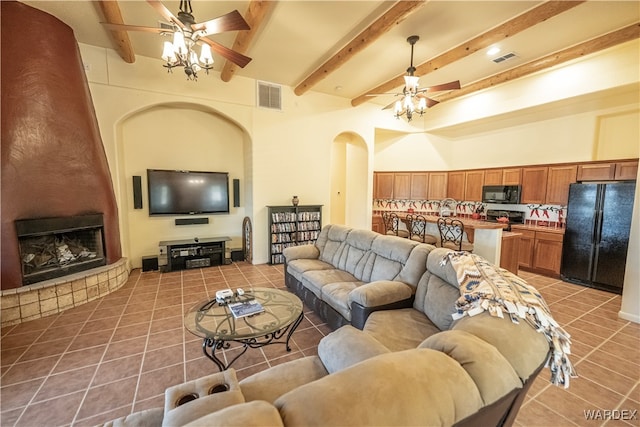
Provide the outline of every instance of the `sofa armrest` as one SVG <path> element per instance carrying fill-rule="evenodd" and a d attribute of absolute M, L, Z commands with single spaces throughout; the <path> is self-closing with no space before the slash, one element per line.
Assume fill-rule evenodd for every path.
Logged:
<path fill-rule="evenodd" d="M 287 262 L 298 259 L 315 259 L 319 258 L 320 252 L 318 248 L 314 245 L 302 245 L 298 246 L 294 246 L 290 247 L 284 249 L 283 254 Z"/>
<path fill-rule="evenodd" d="M 396 281 L 375 281 L 358 287 L 349 293 L 349 302 L 351 309 L 351 324 L 358 329 L 362 329 L 370 313 L 379 310 L 383 310 L 405 308 L 411 307 L 414 299 L 414 289 L 410 286 L 402 282 Z"/>
<path fill-rule="evenodd" d="M 318 355 L 329 374 L 342 370 L 362 361 L 382 354 L 390 352 L 390 350 L 368 333 L 359 330 L 349 325 L 345 325 L 330 333 L 319 341 L 318 350 Z"/>

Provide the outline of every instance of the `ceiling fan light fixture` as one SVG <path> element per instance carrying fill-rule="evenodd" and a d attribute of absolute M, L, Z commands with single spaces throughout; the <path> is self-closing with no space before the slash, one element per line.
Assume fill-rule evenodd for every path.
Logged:
<path fill-rule="evenodd" d="M 202 44 L 201 49 L 200 62 L 204 64 L 206 66 L 211 66 L 214 62 L 210 46 L 207 44 Z"/>
<path fill-rule="evenodd" d="M 177 61 L 177 59 L 175 55 L 174 47 L 172 43 L 168 41 L 165 41 L 162 55 L 162 59 L 168 63 L 172 63 Z"/>
<path fill-rule="evenodd" d="M 412 92 L 416 92 L 419 86 L 419 77 L 411 75 L 406 75 L 405 77 L 404 75 L 405 85 L 405 90 L 408 91 Z"/>
<path fill-rule="evenodd" d="M 186 45 L 185 42 L 184 34 L 180 31 L 175 31 L 177 32 L 174 32 L 173 42 L 174 52 L 179 56 L 183 56 L 187 54 L 188 50 Z"/>

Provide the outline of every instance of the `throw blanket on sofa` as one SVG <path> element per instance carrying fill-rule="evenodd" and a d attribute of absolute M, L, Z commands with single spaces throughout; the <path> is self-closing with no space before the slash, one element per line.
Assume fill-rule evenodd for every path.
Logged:
<path fill-rule="evenodd" d="M 450 252 L 442 260 L 443 265 L 450 262 L 456 274 L 461 296 L 456 302 L 457 312 L 452 315 L 457 318 L 467 315 L 472 316 L 488 310 L 491 315 L 497 317 L 506 317 L 515 323 L 525 320 L 539 332 L 544 333 L 552 349 L 552 355 L 547 364 L 551 371 L 551 382 L 556 385 L 562 385 L 568 389 L 570 377 L 576 377 L 575 371 L 568 357 L 570 353 L 570 335 L 563 330 L 553 318 L 545 301 L 536 289 L 514 274 L 496 266 L 479 256 L 468 252 Z"/>

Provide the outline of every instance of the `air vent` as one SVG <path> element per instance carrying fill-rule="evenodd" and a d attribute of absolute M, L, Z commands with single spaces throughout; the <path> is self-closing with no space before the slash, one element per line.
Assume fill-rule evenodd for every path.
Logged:
<path fill-rule="evenodd" d="M 493 62 L 498 63 L 504 62 L 505 61 L 516 57 L 517 56 L 515 53 L 511 52 L 504 55 L 493 59 Z"/>
<path fill-rule="evenodd" d="M 258 106 L 260 107 L 282 111 L 281 94 L 281 86 L 276 84 L 259 81 L 257 82 L 258 88 L 257 92 L 258 98 Z"/>

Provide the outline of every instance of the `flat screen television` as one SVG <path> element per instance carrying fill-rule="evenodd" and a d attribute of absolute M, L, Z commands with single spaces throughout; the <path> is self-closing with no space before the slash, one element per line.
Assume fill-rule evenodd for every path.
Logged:
<path fill-rule="evenodd" d="M 147 174 L 149 205 L 149 215 L 172 215 L 229 213 L 228 172 L 210 172 L 175 170 L 166 170 L 148 169 Z"/>

